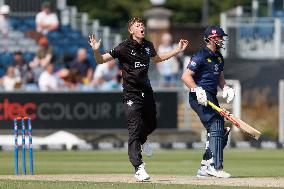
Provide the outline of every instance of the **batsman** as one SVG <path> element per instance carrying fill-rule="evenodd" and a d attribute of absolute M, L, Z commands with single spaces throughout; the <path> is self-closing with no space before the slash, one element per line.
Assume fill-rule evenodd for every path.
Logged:
<path fill-rule="evenodd" d="M 222 54 L 220 53 L 220 49 L 224 47 L 225 37 L 229 36 L 218 26 L 208 26 L 204 33 L 204 39 L 207 46 L 192 56 L 187 68 L 184 72 L 181 79 L 190 90 L 189 95 L 189 103 L 192 109 L 196 112 L 207 131 L 207 140 L 204 154 L 201 163 L 201 165 L 197 172 L 197 177 L 212 177 L 228 178 L 232 176 L 223 170 L 223 150 L 227 144 L 230 128 L 224 128 L 224 119 L 214 110 L 209 106 L 207 106 L 207 100 L 209 100 L 218 106 L 219 106 L 217 98 L 217 91 L 218 85 L 223 91 L 223 98 L 227 98 L 227 103 L 231 102 L 234 97 L 234 90 L 226 84 L 223 71 L 224 61 Z"/>

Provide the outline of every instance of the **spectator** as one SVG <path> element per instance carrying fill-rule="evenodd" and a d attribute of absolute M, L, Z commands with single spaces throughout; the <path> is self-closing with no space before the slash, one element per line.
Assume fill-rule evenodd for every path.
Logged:
<path fill-rule="evenodd" d="M 105 64 L 99 64 L 96 68 L 94 75 L 94 85 L 97 89 L 104 90 L 109 90 L 113 89 L 118 88 L 119 83 L 118 80 L 119 70 L 117 65 L 116 64 L 115 60 L 111 60 Z"/>
<path fill-rule="evenodd" d="M 2 5 L 0 8 L 0 31 L 2 35 L 7 36 L 10 29 L 10 25 L 9 21 L 8 16 L 10 12 L 10 7 L 7 5 Z"/>
<path fill-rule="evenodd" d="M 15 74 L 16 76 L 21 78 L 23 82 L 24 84 L 25 82 L 25 78 L 23 78 L 29 74 L 27 74 L 28 70 L 28 65 L 25 61 L 23 57 L 23 55 L 21 51 L 16 51 L 13 56 L 13 65 L 15 68 Z"/>
<path fill-rule="evenodd" d="M 39 32 L 45 35 L 49 32 L 54 30 L 58 29 L 59 25 L 59 23 L 58 18 L 56 14 L 51 12 L 50 8 L 50 4 L 49 2 L 45 2 L 42 4 L 42 8 L 41 12 L 37 13 L 35 23 L 36 21 L 36 28 L 37 32 Z"/>
<path fill-rule="evenodd" d="M 25 61 L 23 57 L 23 55 L 21 51 L 18 51 L 14 53 L 13 59 L 13 64 L 15 68 L 15 73 L 16 77 L 22 78 L 21 79 L 22 83 L 24 84 L 25 90 L 36 90 L 37 88 L 36 82 L 35 81 L 35 77 L 33 72 L 29 65 Z"/>
<path fill-rule="evenodd" d="M 58 90 L 59 82 L 57 77 L 55 76 L 54 71 L 54 64 L 50 63 L 46 66 L 45 72 L 44 70 L 40 76 L 38 82 L 38 84 L 40 91 L 53 91 Z"/>
<path fill-rule="evenodd" d="M 89 85 L 91 82 L 92 84 L 94 72 L 94 69 L 88 69 L 86 76 L 82 78 L 82 83 L 85 85 Z"/>
<path fill-rule="evenodd" d="M 179 63 L 176 57 L 172 57 L 169 59 L 164 61 L 163 64 L 157 64 L 157 68 L 160 75 L 160 82 L 161 86 L 166 87 L 172 87 L 176 86 L 178 73 L 179 71 Z M 162 54 L 163 53 L 170 51 L 173 49 L 175 49 L 177 45 L 172 44 L 172 37 L 169 33 L 165 33 L 162 37 L 162 42 L 160 46 L 158 48 L 158 53 Z"/>
<path fill-rule="evenodd" d="M 62 69 L 57 72 L 58 77 L 62 78 L 61 79 L 61 84 L 60 89 L 65 90 L 77 90 L 82 89 L 82 82 L 81 84 L 82 79 L 78 70 L 76 69 Z"/>
<path fill-rule="evenodd" d="M 50 63 L 53 57 L 53 53 L 52 49 L 49 45 L 48 41 L 46 37 L 41 37 L 38 42 L 40 46 L 40 48 L 33 60 L 29 63 L 29 65 L 32 69 L 34 73 L 35 76 L 35 80 L 38 81 L 38 79 L 39 75 L 43 72 L 46 66 L 46 65 Z"/>
<path fill-rule="evenodd" d="M 73 69 L 77 69 L 82 77 L 87 77 L 88 73 L 88 72 L 92 72 L 89 70 L 93 70 L 93 68 L 90 62 L 87 58 L 87 50 L 84 48 L 79 48 L 77 52 L 77 56 L 74 61 L 71 62 L 70 68 Z"/>
<path fill-rule="evenodd" d="M 17 76 L 16 76 L 15 72 L 15 68 L 14 66 L 10 66 L 7 68 L 6 75 L 4 75 L 1 79 L 1 84 L 3 87 L 5 91 L 12 91 L 16 88 L 19 88 L 21 85 L 21 78 Z"/>

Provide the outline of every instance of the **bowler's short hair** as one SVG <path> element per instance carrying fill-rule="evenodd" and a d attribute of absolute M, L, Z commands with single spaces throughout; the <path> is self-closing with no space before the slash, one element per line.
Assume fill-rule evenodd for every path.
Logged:
<path fill-rule="evenodd" d="M 137 22 L 138 23 L 142 23 L 145 27 L 145 21 L 143 19 L 139 18 L 135 17 L 137 18 L 133 18 L 128 21 L 128 31 L 132 25 Z"/>

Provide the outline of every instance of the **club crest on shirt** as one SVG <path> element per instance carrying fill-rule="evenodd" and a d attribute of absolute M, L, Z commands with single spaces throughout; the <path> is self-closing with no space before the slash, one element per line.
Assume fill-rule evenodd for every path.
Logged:
<path fill-rule="evenodd" d="M 127 103 L 127 105 L 131 107 L 133 103 L 133 101 L 132 100 L 128 100 Z"/>
<path fill-rule="evenodd" d="M 145 48 L 147 54 L 150 55 L 150 48 L 148 47 Z"/>
<path fill-rule="evenodd" d="M 219 64 L 220 63 L 222 63 L 222 61 L 221 57 L 218 57 Z"/>
<path fill-rule="evenodd" d="M 191 60 L 190 65 L 195 66 L 196 66 L 196 62 L 192 61 Z"/>
<path fill-rule="evenodd" d="M 130 54 L 134 56 L 136 55 L 136 52 L 133 50 L 132 49 Z"/>
<path fill-rule="evenodd" d="M 206 59 L 208 63 L 211 63 L 213 61 L 209 58 Z"/>

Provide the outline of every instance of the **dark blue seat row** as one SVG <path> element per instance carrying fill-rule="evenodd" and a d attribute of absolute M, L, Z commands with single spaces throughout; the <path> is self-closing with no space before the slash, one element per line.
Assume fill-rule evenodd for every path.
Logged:
<path fill-rule="evenodd" d="M 15 17 L 11 17 L 10 19 L 10 23 L 13 29 L 15 30 L 19 30 L 23 32 L 26 32 L 30 30 L 34 30 L 36 28 L 35 19 L 34 17 L 27 17 L 23 18 Z"/>
<path fill-rule="evenodd" d="M 91 48 L 88 43 L 88 39 L 82 35 L 82 33 L 78 31 L 73 30 L 69 25 L 66 26 L 60 25 L 59 29 L 55 31 L 49 32 L 46 37 L 48 38 L 50 44 L 53 48 L 53 51 L 57 59 L 60 59 L 60 57 L 64 57 L 67 54 L 75 57 L 78 49 L 81 48 L 86 48 L 88 52 L 88 57 L 93 63 L 95 67 L 95 61 L 93 57 L 93 52 Z M 11 25 L 15 30 L 19 30 L 23 32 L 26 32 L 31 30 L 35 30 L 36 27 L 35 22 L 35 17 L 27 17 L 23 18 L 15 17 L 11 17 L 10 20 Z M 4 55 L 0 54 L 0 59 L 1 63 L 0 64 L 8 65 L 11 60 L 11 55 Z M 29 62 L 34 56 L 35 55 L 31 56 L 24 53 L 25 59 L 29 59 Z"/>
<path fill-rule="evenodd" d="M 1 66 L 6 67 L 12 64 L 13 62 L 13 53 L 0 53 L 0 65 L 3 65 Z M 23 55 L 23 57 L 26 62 L 30 62 L 34 58 L 35 54 L 33 53 L 28 52 L 24 52 Z"/>

